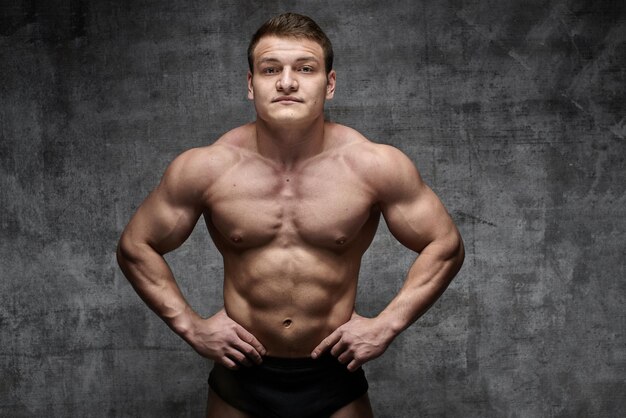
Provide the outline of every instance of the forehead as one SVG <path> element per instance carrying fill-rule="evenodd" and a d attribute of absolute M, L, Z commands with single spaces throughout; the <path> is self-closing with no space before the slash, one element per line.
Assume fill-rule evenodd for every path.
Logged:
<path fill-rule="evenodd" d="M 305 56 L 312 56 L 323 62 L 323 50 L 320 44 L 312 40 L 303 38 L 267 36 L 260 39 L 253 51 L 254 62 L 264 58 L 269 58 L 284 59 L 297 58 Z"/>

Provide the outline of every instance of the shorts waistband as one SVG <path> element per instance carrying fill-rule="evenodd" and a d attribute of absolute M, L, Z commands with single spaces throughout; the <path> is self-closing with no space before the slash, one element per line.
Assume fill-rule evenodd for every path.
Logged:
<path fill-rule="evenodd" d="M 298 357 L 292 358 L 284 357 L 264 356 L 263 359 L 262 365 L 269 367 L 284 368 L 291 369 L 315 367 L 323 364 L 334 363 L 338 363 L 336 358 L 329 354 L 325 354 L 316 359 L 309 357 Z"/>

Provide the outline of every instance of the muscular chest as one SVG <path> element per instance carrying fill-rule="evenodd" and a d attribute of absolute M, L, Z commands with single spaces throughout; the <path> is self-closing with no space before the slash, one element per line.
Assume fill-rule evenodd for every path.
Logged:
<path fill-rule="evenodd" d="M 291 172 L 283 172 L 260 166 L 238 169 L 223 178 L 210 199 L 210 221 L 214 230 L 225 243 L 246 247 L 266 245 L 270 243 L 287 246 L 303 242 L 319 247 L 335 248 L 347 244 L 356 237 L 370 217 L 373 203 L 372 197 L 356 176 L 347 168 L 326 163 Z"/>

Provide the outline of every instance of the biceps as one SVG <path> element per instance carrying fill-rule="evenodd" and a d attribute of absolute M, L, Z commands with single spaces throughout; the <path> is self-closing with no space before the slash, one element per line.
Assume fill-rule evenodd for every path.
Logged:
<path fill-rule="evenodd" d="M 127 228 L 128 233 L 135 242 L 147 244 L 160 254 L 164 254 L 177 248 L 188 238 L 196 224 L 201 212 L 198 208 L 178 204 L 168 201 L 157 188 L 148 197 L 139 208 Z"/>
<path fill-rule="evenodd" d="M 409 196 L 397 202 L 392 202 L 383 206 L 383 215 L 390 231 L 399 242 L 414 251 L 420 252 L 429 244 L 447 235 L 455 228 L 445 208 L 441 202 L 430 188 L 424 186 L 417 196 Z"/>

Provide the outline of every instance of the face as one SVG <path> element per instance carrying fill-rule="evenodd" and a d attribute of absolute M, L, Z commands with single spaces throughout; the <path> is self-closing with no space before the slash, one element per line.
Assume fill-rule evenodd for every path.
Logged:
<path fill-rule="evenodd" d="M 319 43 L 306 39 L 284 38 L 269 36 L 261 38 L 254 50 L 253 73 L 248 72 L 248 98 L 254 102 L 258 118 L 270 123 L 295 124 L 310 122 L 323 115 L 324 102 L 334 96 L 336 75 L 333 69 L 327 76 L 325 72 L 323 51 Z"/>

